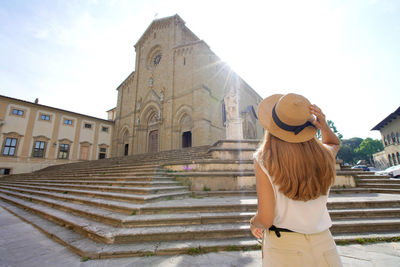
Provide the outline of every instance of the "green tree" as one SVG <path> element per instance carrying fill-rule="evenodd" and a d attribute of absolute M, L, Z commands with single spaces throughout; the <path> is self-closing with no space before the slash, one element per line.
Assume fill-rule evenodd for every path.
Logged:
<path fill-rule="evenodd" d="M 331 129 L 338 137 L 341 141 L 343 137 L 344 136 L 340 133 L 339 133 L 335 125 L 334 126 L 334 122 L 330 120 L 327 120 L 327 123 L 328 125 Z M 320 139 L 321 139 L 321 134 L 320 129 L 318 129 L 317 134 L 317 138 Z"/>
<path fill-rule="evenodd" d="M 357 149 L 355 149 L 355 152 L 358 153 L 361 158 L 359 159 L 362 159 L 370 161 L 372 157 L 373 154 L 383 150 L 383 145 L 381 141 L 376 139 L 375 140 L 371 138 L 367 138 L 362 141 Z"/>
<path fill-rule="evenodd" d="M 360 158 L 361 160 L 360 154 L 355 151 L 359 146 L 362 143 L 363 139 L 358 137 L 353 137 L 353 138 L 341 140 L 341 146 L 337 156 L 338 158 L 343 160 L 346 163 L 355 164 Z"/>
<path fill-rule="evenodd" d="M 354 150 L 350 145 L 346 144 L 342 144 L 338 152 L 337 156 L 338 158 L 343 160 L 346 163 L 354 164 L 355 162 L 355 156 L 356 154 Z"/>
<path fill-rule="evenodd" d="M 357 149 L 363 140 L 362 138 L 356 137 L 352 137 L 354 138 L 347 139 L 343 139 L 342 142 L 343 145 L 349 145 L 353 151 L 354 150 Z"/>

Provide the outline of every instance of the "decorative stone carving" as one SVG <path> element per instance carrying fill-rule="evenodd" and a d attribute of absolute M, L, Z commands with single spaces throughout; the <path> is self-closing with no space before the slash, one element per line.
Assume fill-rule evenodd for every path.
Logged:
<path fill-rule="evenodd" d="M 238 97 L 237 90 L 233 87 L 232 86 L 230 90 L 228 93 L 224 98 L 225 105 L 226 111 L 227 122 L 226 123 L 226 139 L 231 140 L 239 140 L 243 139 L 243 133 L 242 120 L 239 115 L 239 110 Z"/>
<path fill-rule="evenodd" d="M 224 98 L 225 105 L 226 109 L 226 113 L 227 119 L 228 121 L 232 121 L 238 119 L 239 119 L 238 102 L 238 96 L 237 98 L 236 90 L 232 87 L 228 93 Z"/>
<path fill-rule="evenodd" d="M 140 112 L 142 104 L 142 99 L 143 98 L 139 97 L 137 107 L 137 111 Z"/>
<path fill-rule="evenodd" d="M 160 102 L 163 102 L 164 100 L 165 91 L 165 87 L 163 87 L 160 92 Z"/>

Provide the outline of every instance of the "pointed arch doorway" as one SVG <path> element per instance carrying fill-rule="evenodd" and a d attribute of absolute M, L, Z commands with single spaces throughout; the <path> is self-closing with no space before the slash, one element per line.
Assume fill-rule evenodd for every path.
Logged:
<path fill-rule="evenodd" d="M 148 152 L 153 153 L 158 152 L 158 130 L 152 130 L 154 131 L 150 131 L 148 139 L 149 140 L 148 145 Z"/>
<path fill-rule="evenodd" d="M 183 132 L 182 137 L 182 148 L 185 148 L 192 147 L 192 135 L 191 131 L 185 131 L 187 132 Z"/>

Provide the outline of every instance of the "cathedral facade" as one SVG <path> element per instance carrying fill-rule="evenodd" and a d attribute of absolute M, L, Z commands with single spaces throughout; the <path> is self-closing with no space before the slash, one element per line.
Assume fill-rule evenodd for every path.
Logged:
<path fill-rule="evenodd" d="M 253 89 L 214 54 L 208 45 L 187 28 L 184 21 L 177 15 L 153 21 L 135 45 L 136 56 L 135 69 L 122 83 L 118 88 L 118 98 L 115 110 L 115 127 L 112 140 L 111 151 L 112 156 L 120 156 L 206 145 L 210 145 L 219 140 L 227 139 L 227 121 L 231 115 L 225 102 L 227 95 L 234 93 L 237 100 L 235 105 L 241 125 L 243 139 L 262 139 L 263 131 L 257 120 L 256 110 L 262 99 Z"/>

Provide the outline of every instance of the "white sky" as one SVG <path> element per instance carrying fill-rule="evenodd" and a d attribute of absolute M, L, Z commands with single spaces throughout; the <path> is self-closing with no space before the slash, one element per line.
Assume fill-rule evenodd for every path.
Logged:
<path fill-rule="evenodd" d="M 400 106 L 400 0 L 348 0 L 338 1 L 321 0 L 215 1 L 142 0 L 88 1 L 78 0 L 64 1 L 46 0 L 38 1 L 20 0 L 16 1 L 0 1 L 0 94 L 29 101 L 39 98 L 38 103 L 106 119 L 106 110 L 115 107 L 117 99 L 117 87 L 135 68 L 135 51 L 133 46 L 155 17 L 159 18 L 179 14 L 193 32 L 207 43 L 211 49 L 263 97 L 276 93 L 287 93 L 292 92 L 302 94 L 321 107 L 345 138 L 358 137 L 380 138 L 379 132 L 369 130 Z"/>

